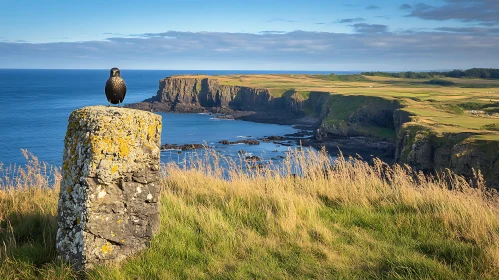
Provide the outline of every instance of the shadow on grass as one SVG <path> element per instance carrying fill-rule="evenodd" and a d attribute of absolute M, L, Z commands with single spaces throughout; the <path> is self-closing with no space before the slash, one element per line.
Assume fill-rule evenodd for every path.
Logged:
<path fill-rule="evenodd" d="M 0 256 L 5 255 L 9 258 L 11 258 L 21 262 L 28 263 L 39 266 L 56 260 L 55 241 L 57 230 L 57 216 L 51 214 L 35 213 L 27 214 L 11 214 L 6 220 L 0 221 L 0 239 L 4 248 Z"/>

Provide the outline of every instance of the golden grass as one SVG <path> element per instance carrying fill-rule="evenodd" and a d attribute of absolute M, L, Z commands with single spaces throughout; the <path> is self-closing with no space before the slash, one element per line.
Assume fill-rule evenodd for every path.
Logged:
<path fill-rule="evenodd" d="M 449 132 L 457 133 L 467 131 L 474 131 L 478 136 L 470 136 L 472 140 L 485 138 L 499 141 L 499 133 L 489 131 L 485 137 L 480 136 L 485 132 L 480 128 L 489 124 L 499 123 L 499 119 L 490 117 L 476 118 L 465 112 L 460 114 L 446 111 L 441 108 L 450 105 L 455 107 L 464 102 L 478 102 L 484 104 L 490 104 L 497 101 L 497 94 L 499 90 L 499 82 L 494 80 L 476 79 L 447 79 L 455 82 L 454 86 L 444 87 L 428 84 L 429 79 L 415 79 L 369 76 L 363 76 L 366 81 L 348 81 L 328 80 L 326 75 L 300 75 L 257 74 L 253 75 L 238 75 L 216 76 L 199 75 L 181 76 L 177 77 L 198 78 L 217 78 L 221 84 L 263 88 L 267 88 L 273 96 L 279 96 L 286 91 L 292 89 L 306 96 L 309 91 L 321 91 L 345 95 L 374 96 L 392 100 L 397 98 L 405 105 L 405 109 L 419 116 L 420 124 L 432 124 L 429 128 L 438 133 Z"/>
<path fill-rule="evenodd" d="M 308 150 L 293 150 L 282 163 L 258 169 L 246 169 L 245 162 L 222 157 L 215 153 L 195 159 L 189 168 L 170 163 L 163 167 L 161 206 L 161 231 L 151 243 L 150 249 L 118 266 L 104 266 L 88 272 L 86 277 L 93 279 L 210 278 L 436 278 L 493 278 L 499 276 L 499 207 L 497 197 L 485 188 L 480 175 L 476 174 L 473 188 L 465 179 L 449 172 L 436 177 L 416 173 L 406 166 L 389 166 L 377 160 L 372 166 L 360 160 L 338 158 L 333 163 L 325 153 Z M 53 226 L 56 218 L 59 175 L 56 168 L 50 177 L 47 167 L 32 157 L 32 163 L 13 172 L 4 170 L 0 186 L 0 235 L 3 248 L 0 255 L 0 278 L 19 273 L 19 278 L 69 279 L 77 276 L 67 266 L 56 261 L 54 251 L 54 236 L 34 237 L 29 234 L 25 219 L 34 216 L 33 222 L 44 220 L 35 233 L 46 232 L 55 233 Z M 43 258 L 29 250 L 38 246 L 49 257 Z"/>
<path fill-rule="evenodd" d="M 58 168 L 51 166 L 46 163 L 40 163 L 37 158 L 25 150 L 21 150 L 27 162 L 26 166 L 13 166 L 5 167 L 0 163 L 0 233 L 4 240 L 2 240 L 3 250 L 0 250 L 0 259 L 4 258 L 12 248 L 16 247 L 16 240 L 12 226 L 12 221 L 16 222 L 36 216 L 43 217 L 52 217 L 57 215 L 57 203 L 59 187 L 61 176 Z M 43 242 L 43 246 L 52 247 L 56 236 L 42 236 Z M 44 231 L 42 234 L 48 233 Z"/>

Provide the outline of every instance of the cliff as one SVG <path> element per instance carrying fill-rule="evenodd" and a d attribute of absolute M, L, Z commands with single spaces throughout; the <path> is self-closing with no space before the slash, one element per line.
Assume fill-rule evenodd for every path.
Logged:
<path fill-rule="evenodd" d="M 221 85 L 217 79 L 203 78 L 182 78 L 171 77 L 163 79 L 159 83 L 159 88 L 157 95 L 140 103 L 130 105 L 129 107 L 145 110 L 172 112 L 204 112 L 208 111 L 216 113 L 233 113 L 236 111 L 251 111 L 255 121 L 259 118 L 264 122 L 274 119 L 278 122 L 284 122 L 289 118 L 293 119 L 303 116 L 299 102 L 296 98 L 296 94 L 292 91 L 286 93 L 279 97 L 273 97 L 270 93 L 268 89 L 226 85 Z M 247 114 L 242 117 L 248 117 Z"/>
<path fill-rule="evenodd" d="M 396 150 L 396 162 L 408 164 L 418 170 L 429 172 L 451 170 L 460 175 L 470 178 L 474 177 L 473 170 L 477 171 L 480 170 L 489 188 L 499 188 L 499 141 L 482 140 L 474 134 L 469 132 L 457 133 L 444 133 L 440 134 L 426 127 L 419 125 L 414 122 L 403 124 L 397 137 Z"/>
<path fill-rule="evenodd" d="M 157 111 L 198 112 L 208 112 L 231 114 L 240 119 L 263 122 L 296 124 L 303 116 L 315 121 L 315 138 L 307 143 L 319 146 L 324 145 L 331 152 L 336 153 L 339 148 L 347 154 L 374 155 L 390 162 L 394 161 L 403 164 L 408 164 L 420 170 L 431 172 L 448 168 L 456 173 L 471 178 L 473 174 L 472 167 L 476 170 L 480 169 L 489 186 L 498 188 L 499 178 L 499 142 L 477 138 L 478 133 L 438 133 L 429 125 L 423 125 L 407 107 L 406 99 L 386 96 L 338 94 L 322 91 L 314 91 L 304 92 L 278 85 L 285 92 L 273 95 L 270 89 L 238 85 L 234 78 L 221 84 L 217 78 L 169 77 L 160 81 L 157 95 L 141 103 L 130 105 L 135 108 Z"/>

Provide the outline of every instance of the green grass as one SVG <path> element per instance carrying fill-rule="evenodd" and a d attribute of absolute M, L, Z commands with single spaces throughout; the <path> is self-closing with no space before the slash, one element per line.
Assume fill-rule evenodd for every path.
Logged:
<path fill-rule="evenodd" d="M 493 123 L 491 124 L 490 124 L 482 126 L 482 129 L 486 130 L 499 131 L 499 123 Z"/>
<path fill-rule="evenodd" d="M 36 161 L 13 172 L 12 168 L 0 168 L 0 239 L 4 244 L 0 250 L 0 279 L 59 279 L 73 279 L 79 277 L 90 279 L 342 279 L 497 279 L 499 275 L 499 239 L 498 200 L 485 191 L 480 184 L 478 189 L 471 189 L 462 178 L 452 175 L 443 180 L 423 176 L 413 177 L 412 171 L 395 166 L 391 168 L 378 162 L 373 166 L 357 160 L 349 162 L 339 159 L 333 169 L 324 153 L 295 151 L 295 155 L 287 158 L 279 171 L 265 170 L 246 174 L 233 162 L 229 171 L 231 181 L 222 177 L 223 170 L 219 165 L 212 169 L 202 165 L 202 159 L 190 169 L 183 169 L 171 163 L 163 168 L 160 231 L 151 242 L 150 248 L 118 265 L 106 265 L 80 273 L 73 272 L 68 265 L 55 260 L 55 243 L 58 185 L 60 175 L 55 168 L 53 173 L 44 172 L 47 166 Z M 298 166 L 308 176 L 302 177 L 290 177 L 280 175 L 283 170 L 292 170 Z M 213 154 L 221 162 L 228 160 Z M 326 171 L 320 166 L 329 166 Z"/>
<path fill-rule="evenodd" d="M 471 131 L 475 134 L 469 140 L 487 139 L 499 142 L 499 134 L 494 130 L 483 129 L 489 125 L 495 123 L 499 110 L 498 103 L 499 85 L 496 80 L 447 78 L 443 79 L 416 79 L 372 76 L 354 75 L 330 75 L 233 75 L 216 77 L 222 84 L 264 88 L 269 89 L 272 96 L 277 97 L 292 89 L 297 92 L 300 97 L 306 99 L 310 96 L 310 92 L 322 92 L 351 97 L 351 102 L 345 102 L 343 106 L 336 106 L 331 102 L 330 114 L 324 120 L 329 123 L 337 123 L 348 118 L 356 110 L 355 105 L 360 104 L 358 96 L 369 97 L 375 97 L 398 102 L 404 106 L 406 110 L 417 115 L 417 125 L 426 126 L 439 134 L 451 132 L 456 133 Z M 313 108 L 304 107 L 305 113 L 316 117 L 321 115 Z M 467 112 L 467 110 L 483 110 L 485 114 L 478 116 Z M 210 77 L 208 76 L 195 76 L 199 77 Z"/>
<path fill-rule="evenodd" d="M 449 86 L 454 86 L 455 84 L 454 82 L 449 80 L 443 79 L 433 79 L 428 82 L 428 83 L 432 85 Z"/>
<path fill-rule="evenodd" d="M 328 75 L 312 75 L 312 77 L 328 81 L 333 81 L 352 82 L 370 82 L 371 80 L 362 75 L 357 74 L 343 75 L 336 75 L 332 73 Z"/>

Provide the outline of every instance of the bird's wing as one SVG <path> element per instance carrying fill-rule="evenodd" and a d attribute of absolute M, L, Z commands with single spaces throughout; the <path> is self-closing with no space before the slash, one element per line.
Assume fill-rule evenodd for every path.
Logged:
<path fill-rule="evenodd" d="M 123 100 L 125 98 L 127 89 L 126 84 L 123 79 L 123 85 L 124 89 L 123 96 Z"/>
<path fill-rule="evenodd" d="M 112 94 L 112 83 L 110 79 L 108 79 L 105 86 L 105 93 L 108 100 L 109 102 L 110 97 Z"/>

